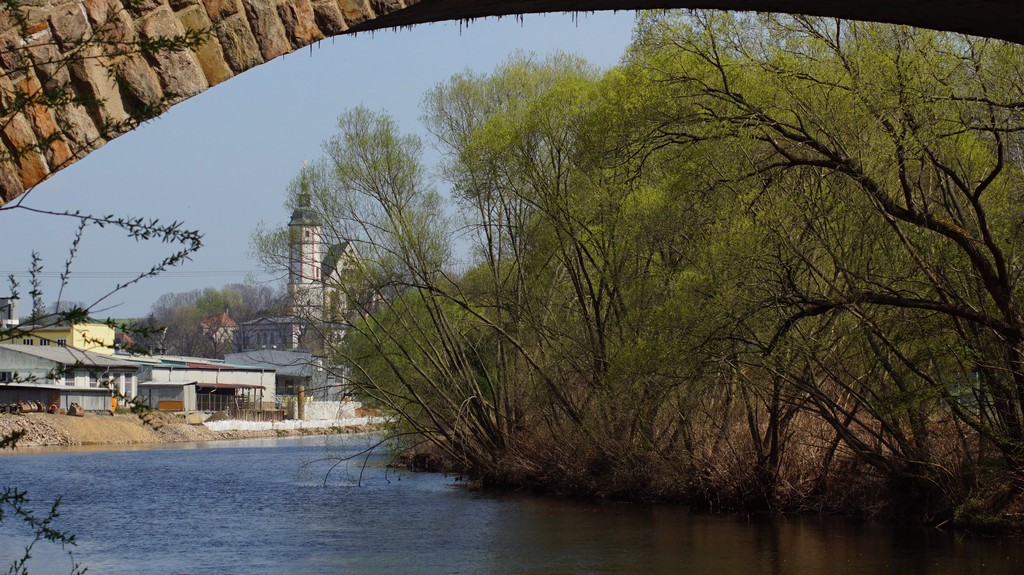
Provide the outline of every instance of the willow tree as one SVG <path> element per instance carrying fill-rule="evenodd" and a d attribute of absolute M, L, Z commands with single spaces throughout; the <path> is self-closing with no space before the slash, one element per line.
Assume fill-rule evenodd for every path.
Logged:
<path fill-rule="evenodd" d="M 337 134 L 323 144 L 324 156 L 305 167 L 290 189 L 293 203 L 301 193 L 317 216 L 326 240 L 352 242 L 357 255 L 339 282 L 329 288 L 345 294 L 349 312 L 326 322 L 310 317 L 313 328 L 321 332 L 328 361 L 362 398 L 371 401 L 396 417 L 394 435 L 436 444 L 456 464 L 481 466 L 500 445 L 486 373 L 480 370 L 472 315 L 455 292 L 449 218 L 420 160 L 422 144 L 417 137 L 402 134 L 389 116 L 358 107 L 339 116 Z M 288 230 L 258 230 L 253 243 L 269 265 L 275 265 L 288 240 Z M 346 333 L 343 340 L 331 337 L 331 333 Z"/>
<path fill-rule="evenodd" d="M 899 27 L 783 16 L 730 16 L 699 12 L 691 16 L 650 15 L 643 18 L 628 60 L 665 89 L 663 104 L 649 114 L 643 141 L 651 149 L 667 145 L 725 151 L 741 160 L 723 168 L 722 183 L 747 185 L 752 218 L 773 231 L 770 274 L 761 276 L 764 311 L 753 318 L 776 327 L 750 340 L 763 356 L 787 352 L 785 364 L 776 364 L 797 400 L 806 402 L 858 458 L 892 478 L 939 483 L 956 481 L 971 450 L 957 443 L 956 424 L 965 425 L 999 453 L 1019 482 L 1024 466 L 1024 316 L 1021 311 L 1021 180 L 1020 148 L 1022 52 L 1003 43 Z"/>
<path fill-rule="evenodd" d="M 636 111 L 643 108 L 647 92 L 630 88 L 638 80 L 616 70 L 601 72 L 574 56 L 556 55 L 542 59 L 517 54 L 489 74 L 459 74 L 427 93 L 425 118 L 445 157 L 443 168 L 471 234 L 473 260 L 458 285 L 467 304 L 485 319 L 494 339 L 489 362 L 502 391 L 500 406 L 516 445 L 505 473 L 520 480 L 563 491 L 570 484 L 583 493 L 656 498 L 674 490 L 689 463 L 697 383 L 695 351 L 710 326 L 698 300 L 710 277 L 697 250 L 711 235 L 714 209 L 704 203 L 695 185 L 699 168 L 685 152 L 642 162 L 627 143 Z"/>

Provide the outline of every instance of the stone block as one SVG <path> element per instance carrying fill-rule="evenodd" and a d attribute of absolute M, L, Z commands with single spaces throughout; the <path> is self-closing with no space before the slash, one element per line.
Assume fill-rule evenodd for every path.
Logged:
<path fill-rule="evenodd" d="M 137 39 L 132 23 L 132 18 L 119 2 L 115 0 L 83 0 L 83 4 L 95 34 L 106 39 L 122 42 L 131 42 Z"/>
<path fill-rule="evenodd" d="M 401 0 L 370 0 L 371 8 L 373 9 L 377 16 L 382 16 L 404 8 L 405 6 Z"/>
<path fill-rule="evenodd" d="M 191 50 L 180 50 L 182 51 L 163 52 L 148 56 L 158 76 L 165 92 L 172 92 L 182 97 L 188 97 L 200 93 L 209 87 L 206 77 Z M 141 36 L 147 39 L 166 38 L 178 36 L 184 33 L 179 21 L 169 9 L 165 8 L 151 13 L 136 23 Z"/>
<path fill-rule="evenodd" d="M 222 22 L 217 31 L 217 35 L 229 66 L 237 74 L 263 62 L 262 54 L 245 18 L 240 16 L 236 16 Z"/>
<path fill-rule="evenodd" d="M 169 4 L 172 9 L 176 11 L 180 11 L 193 6 L 198 6 L 201 4 L 201 0 L 169 0 Z"/>
<path fill-rule="evenodd" d="M 94 106 L 88 106 L 88 112 L 96 125 L 101 125 L 111 121 L 118 122 L 125 120 L 127 116 L 116 82 L 111 76 L 102 58 L 87 58 L 69 64 L 69 69 L 72 79 L 72 84 L 79 95 L 95 102 Z"/>
<path fill-rule="evenodd" d="M 76 42 L 89 38 L 93 34 L 84 6 L 80 4 L 72 4 L 59 7 L 50 17 L 50 27 L 56 40 L 62 50 L 66 51 L 74 46 Z"/>
<path fill-rule="evenodd" d="M 24 69 L 25 63 L 24 59 L 20 50 L 21 41 L 16 32 L 12 32 L 0 37 L 0 67 L 2 67 L 6 75 L 15 75 L 21 76 L 25 73 Z"/>
<path fill-rule="evenodd" d="M 312 5 L 316 24 L 325 36 L 332 36 L 343 33 L 348 27 L 342 14 L 337 4 L 336 0 L 316 0 Z"/>
<path fill-rule="evenodd" d="M 61 109 L 38 104 L 28 106 L 23 112 L 25 117 L 29 119 L 37 141 L 48 165 L 47 170 L 58 169 L 69 163 L 72 157 L 71 151 L 64 138 L 62 130 L 58 127 L 55 116 Z M 24 80 L 19 88 L 26 94 L 38 94 L 42 89 L 37 79 L 30 76 Z"/>
<path fill-rule="evenodd" d="M 38 144 L 30 122 L 24 115 L 19 114 L 12 117 L 3 128 L 1 133 L 7 149 L 18 154 L 18 176 L 22 183 L 22 189 L 27 189 L 43 180 L 50 173 L 44 157 L 36 148 Z"/>
<path fill-rule="evenodd" d="M 144 15 L 162 6 L 164 4 L 159 0 L 121 0 L 126 10 L 136 17 Z"/>
<path fill-rule="evenodd" d="M 242 0 L 251 30 L 259 47 L 264 60 L 268 61 L 281 55 L 288 53 L 293 49 L 288 39 L 283 25 L 272 2 L 265 0 Z"/>
<path fill-rule="evenodd" d="M 63 63 L 61 54 L 54 42 L 48 29 L 35 35 L 27 44 L 24 49 L 30 53 L 34 64 L 33 69 L 42 84 L 43 88 L 51 92 L 66 90 L 71 78 Z"/>
<path fill-rule="evenodd" d="M 367 0 L 338 0 L 339 7 L 349 27 L 353 26 L 369 19 L 376 17 Z"/>
<path fill-rule="evenodd" d="M 94 25 L 108 21 L 112 14 L 124 11 L 120 3 L 113 0 L 83 0 L 83 5 L 89 18 Z"/>
<path fill-rule="evenodd" d="M 125 110 L 130 114 L 141 113 L 145 107 L 158 104 L 163 96 L 158 76 L 142 56 L 134 54 L 123 58 L 114 65 L 114 69 Z"/>
<path fill-rule="evenodd" d="M 6 113 L 13 113 L 9 108 L 12 104 L 16 95 L 14 87 L 12 83 L 13 79 L 8 75 L 0 74 L 0 110 L 2 110 Z M 0 149 L 0 158 L 3 158 L 3 153 Z"/>
<path fill-rule="evenodd" d="M 0 31 L 5 31 L 9 30 L 15 26 L 16 22 L 14 19 L 12 14 L 6 10 L 2 10 L 4 11 L 0 11 Z"/>
<path fill-rule="evenodd" d="M 49 26 L 47 21 L 44 20 L 35 22 L 27 26 L 26 33 L 26 40 L 30 41 L 33 39 L 37 39 L 41 33 L 47 33 L 48 38 L 48 30 Z M 30 18 L 26 20 L 30 22 L 34 19 Z"/>
<path fill-rule="evenodd" d="M 63 107 L 55 112 L 55 118 L 68 153 L 76 160 L 83 158 L 86 154 L 104 143 L 99 132 L 88 111 L 85 107 L 78 105 Z M 58 169 L 64 164 L 53 161 L 51 165 Z"/>
<path fill-rule="evenodd" d="M 291 0 L 278 6 L 278 14 L 287 34 L 291 41 L 292 47 L 296 49 L 306 46 L 323 38 L 324 36 L 316 25 L 313 8 L 309 0 Z"/>
<path fill-rule="evenodd" d="M 219 22 L 225 18 L 237 14 L 239 10 L 238 0 L 203 0 L 206 9 L 210 19 L 214 22 Z"/>
<path fill-rule="evenodd" d="M 195 54 L 210 87 L 228 79 L 234 75 L 227 63 L 219 39 L 211 32 L 204 42 L 195 49 Z M 205 9 L 195 6 L 178 12 L 177 16 L 185 29 L 193 31 L 201 31 L 210 30 L 212 24 Z"/>
<path fill-rule="evenodd" d="M 24 187 L 14 162 L 6 161 L 0 161 L 0 204 L 4 204 L 13 200 L 24 191 Z"/>

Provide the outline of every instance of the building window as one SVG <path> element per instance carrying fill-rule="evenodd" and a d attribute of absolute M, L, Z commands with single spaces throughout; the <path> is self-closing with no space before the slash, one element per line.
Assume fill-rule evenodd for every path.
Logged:
<path fill-rule="evenodd" d="M 98 387 L 98 381 L 97 374 L 95 373 L 89 373 L 89 387 Z"/>
<path fill-rule="evenodd" d="M 30 338 L 25 338 L 27 339 L 23 339 L 23 345 L 25 345 L 29 346 L 33 345 L 33 340 Z"/>
<path fill-rule="evenodd" d="M 61 338 L 56 340 L 56 345 L 61 347 L 65 347 L 67 342 L 65 338 Z"/>
<path fill-rule="evenodd" d="M 39 345 L 42 346 L 48 346 L 50 345 L 50 341 L 46 339 L 40 339 L 39 341 Z"/>
<path fill-rule="evenodd" d="M 9 371 L 0 371 L 0 383 L 9 383 L 13 381 L 13 373 Z"/>

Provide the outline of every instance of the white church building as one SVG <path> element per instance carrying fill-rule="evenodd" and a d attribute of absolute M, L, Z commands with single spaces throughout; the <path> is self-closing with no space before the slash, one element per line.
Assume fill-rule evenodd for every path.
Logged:
<path fill-rule="evenodd" d="M 311 332 L 311 326 L 322 326 L 345 317 L 349 313 L 347 297 L 339 287 L 343 280 L 342 275 L 357 255 L 352 242 L 344 241 L 325 248 L 321 225 L 316 214 L 310 206 L 308 194 L 300 194 L 297 207 L 293 211 L 288 225 L 289 241 L 288 276 L 287 291 L 291 314 L 281 317 L 262 317 L 240 324 L 235 336 L 235 352 L 258 350 L 301 350 L 325 335 Z M 342 334 L 331 334 L 337 338 Z"/>
<path fill-rule="evenodd" d="M 321 224 L 317 215 L 311 207 L 308 194 L 300 194 L 297 207 L 293 211 L 288 225 L 289 247 L 287 291 L 291 314 L 278 317 L 262 317 L 239 324 L 235 334 L 235 353 L 225 356 L 228 361 L 275 368 L 279 375 L 278 388 L 280 396 L 302 385 L 311 396 L 323 400 L 332 400 L 344 393 L 336 384 L 316 352 L 328 337 L 332 339 L 343 337 L 343 327 L 324 328 L 349 315 L 348 300 L 343 290 L 339 289 L 344 271 L 354 260 L 356 253 L 353 243 L 346 241 L 325 247 Z M 322 333 L 330 328 L 331 334 Z"/>

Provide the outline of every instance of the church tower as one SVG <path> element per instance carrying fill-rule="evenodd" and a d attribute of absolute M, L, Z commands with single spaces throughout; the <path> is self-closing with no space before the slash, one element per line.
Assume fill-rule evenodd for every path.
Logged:
<path fill-rule="evenodd" d="M 315 213 L 310 206 L 310 198 L 304 180 L 298 199 L 298 204 L 292 214 L 289 224 L 289 271 L 288 288 L 292 309 L 292 315 L 301 318 L 311 318 L 319 313 L 323 300 L 321 270 L 323 256 L 322 251 L 321 226 Z"/>

